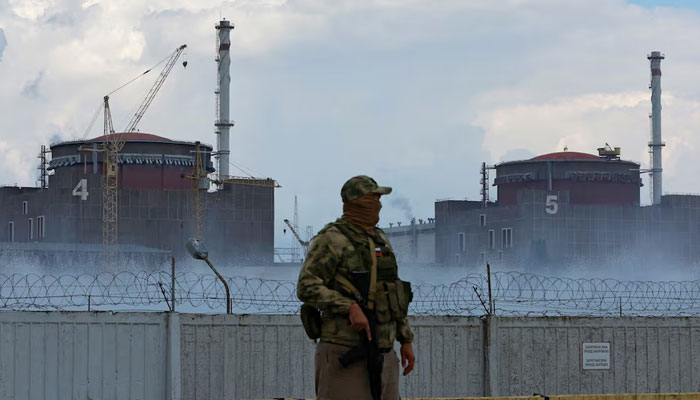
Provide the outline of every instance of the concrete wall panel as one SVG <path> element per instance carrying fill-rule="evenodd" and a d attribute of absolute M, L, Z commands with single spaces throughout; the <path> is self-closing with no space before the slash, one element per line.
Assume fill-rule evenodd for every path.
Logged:
<path fill-rule="evenodd" d="M 692 392 L 700 390 L 700 357 L 694 355 L 695 349 L 700 349 L 700 320 L 693 318 L 503 318 L 495 320 L 491 331 L 496 333 L 498 340 L 498 352 L 496 360 L 499 366 L 497 379 L 498 395 L 531 395 L 535 393 L 552 394 Z M 600 341 L 611 342 L 611 368 L 607 370 L 582 370 L 581 342 L 596 342 Z"/>
<path fill-rule="evenodd" d="M 297 316 L 268 316 L 264 315 L 226 316 L 182 315 L 182 383 L 183 399 L 197 399 L 301 397 L 314 397 L 314 344 L 305 335 Z M 482 326 L 479 318 L 421 317 L 410 320 L 418 338 L 413 347 L 419 361 L 414 372 L 400 381 L 402 394 L 410 397 L 484 395 Z"/>
<path fill-rule="evenodd" d="M 114 314 L 107 313 L 11 312 L 1 312 L 0 317 L 0 399 L 26 399 L 165 399 L 166 357 L 165 315 L 153 313 L 136 313 Z"/>
<path fill-rule="evenodd" d="M 401 395 L 408 397 L 439 397 L 484 396 L 483 351 L 483 329 L 480 319 L 473 317 L 416 317 L 409 320 L 417 339 L 413 345 L 417 361 L 415 370 L 406 377 L 400 377 Z"/>
<path fill-rule="evenodd" d="M 301 397 L 314 396 L 314 345 L 305 335 L 301 327 L 298 316 L 268 316 L 182 315 L 182 362 L 182 387 L 183 399 L 206 399 Z"/>

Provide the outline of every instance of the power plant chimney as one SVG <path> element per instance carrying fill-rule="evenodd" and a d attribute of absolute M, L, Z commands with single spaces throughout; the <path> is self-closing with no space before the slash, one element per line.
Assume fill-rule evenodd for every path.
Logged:
<path fill-rule="evenodd" d="M 218 166 L 217 166 L 219 177 L 226 179 L 229 175 L 230 134 L 229 130 L 234 125 L 229 116 L 230 66 L 230 31 L 234 28 L 230 21 L 223 19 L 216 26 L 217 32 L 217 49 L 218 53 L 216 59 L 218 68 L 217 77 L 216 101 L 217 113 L 217 119 L 215 123 L 217 138 L 217 150 Z"/>
<path fill-rule="evenodd" d="M 661 87 L 660 83 L 661 75 L 660 62 L 666 57 L 659 51 L 653 51 L 646 57 L 650 60 L 651 76 L 650 88 L 652 92 L 651 97 L 652 108 L 651 119 L 651 141 L 649 145 L 652 160 L 650 173 L 653 204 L 656 205 L 661 204 L 662 190 L 662 148 L 666 145 L 662 142 L 661 135 Z"/>

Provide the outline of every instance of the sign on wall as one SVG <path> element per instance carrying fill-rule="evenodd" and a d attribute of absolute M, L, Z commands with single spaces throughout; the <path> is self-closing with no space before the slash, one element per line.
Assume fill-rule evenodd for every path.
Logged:
<path fill-rule="evenodd" d="M 558 210 L 558 195 L 547 195 L 545 205 L 545 209 L 546 213 L 552 215 L 557 214 Z"/>
<path fill-rule="evenodd" d="M 610 370 L 610 342 L 582 342 L 582 370 Z"/>
<path fill-rule="evenodd" d="M 88 198 L 89 193 L 88 192 L 88 188 L 87 179 L 80 179 L 80 180 L 73 190 L 71 195 L 80 197 L 82 201 L 86 201 Z"/>

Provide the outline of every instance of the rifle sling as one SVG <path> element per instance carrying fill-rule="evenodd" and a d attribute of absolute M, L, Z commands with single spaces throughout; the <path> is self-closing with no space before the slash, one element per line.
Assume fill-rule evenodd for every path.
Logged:
<path fill-rule="evenodd" d="M 375 295 L 376 288 L 377 274 L 377 260 L 376 255 L 375 244 L 371 237 L 368 237 L 370 251 L 372 262 L 370 274 L 370 286 L 368 296 L 367 306 L 369 310 L 374 310 Z"/>
<path fill-rule="evenodd" d="M 348 279 L 341 275 L 337 275 L 334 279 L 349 293 L 353 295 L 358 302 L 362 302 L 364 299 L 359 291 Z"/>

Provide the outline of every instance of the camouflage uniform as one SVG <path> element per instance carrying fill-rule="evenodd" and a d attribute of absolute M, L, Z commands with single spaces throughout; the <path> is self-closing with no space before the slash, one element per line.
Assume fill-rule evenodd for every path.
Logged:
<path fill-rule="evenodd" d="M 321 341 L 354 347 L 361 344 L 363 332 L 356 332 L 349 328 L 348 309 L 355 302 L 341 285 L 333 279 L 338 273 L 351 280 L 350 271 L 368 271 L 372 263 L 368 237 L 372 237 L 375 247 L 381 255 L 377 256 L 377 286 L 376 303 L 378 346 L 387 349 L 392 348 L 396 339 L 401 343 L 412 343 L 413 335 L 405 318 L 396 318 L 391 314 L 399 315 L 398 304 L 384 291 L 384 285 L 394 285 L 398 277 L 396 259 L 388 239 L 383 231 L 377 227 L 370 236 L 351 224 L 339 219 L 322 229 L 312 242 L 300 274 L 297 289 L 297 297 L 305 303 L 318 308 L 323 311 L 323 319 Z"/>
<path fill-rule="evenodd" d="M 351 329 L 347 311 L 355 301 L 336 277 L 341 276 L 352 281 L 351 271 L 370 271 L 373 251 L 377 257 L 377 279 L 374 310 L 376 318 L 376 339 L 379 348 L 386 352 L 382 383 L 384 393 L 382 399 L 398 399 L 398 358 L 393 350 L 394 342 L 412 343 L 414 336 L 409 327 L 406 316 L 410 295 L 410 285 L 399 280 L 395 255 L 390 243 L 384 232 L 376 226 L 372 232 L 366 232 L 341 218 L 324 227 L 313 240 L 310 247 L 300 273 L 297 288 L 297 296 L 301 301 L 322 311 L 321 335 L 316 357 L 316 390 L 318 399 L 369 398 L 366 367 L 355 365 L 343 370 L 336 358 L 349 348 L 359 346 L 366 332 L 358 332 Z M 354 177 L 345 184 L 341 193 L 344 203 L 370 193 L 389 194 L 392 188 L 380 187 L 369 176 Z M 325 376 L 334 382 L 323 382 Z M 373 241 L 374 249 L 369 245 Z"/>

